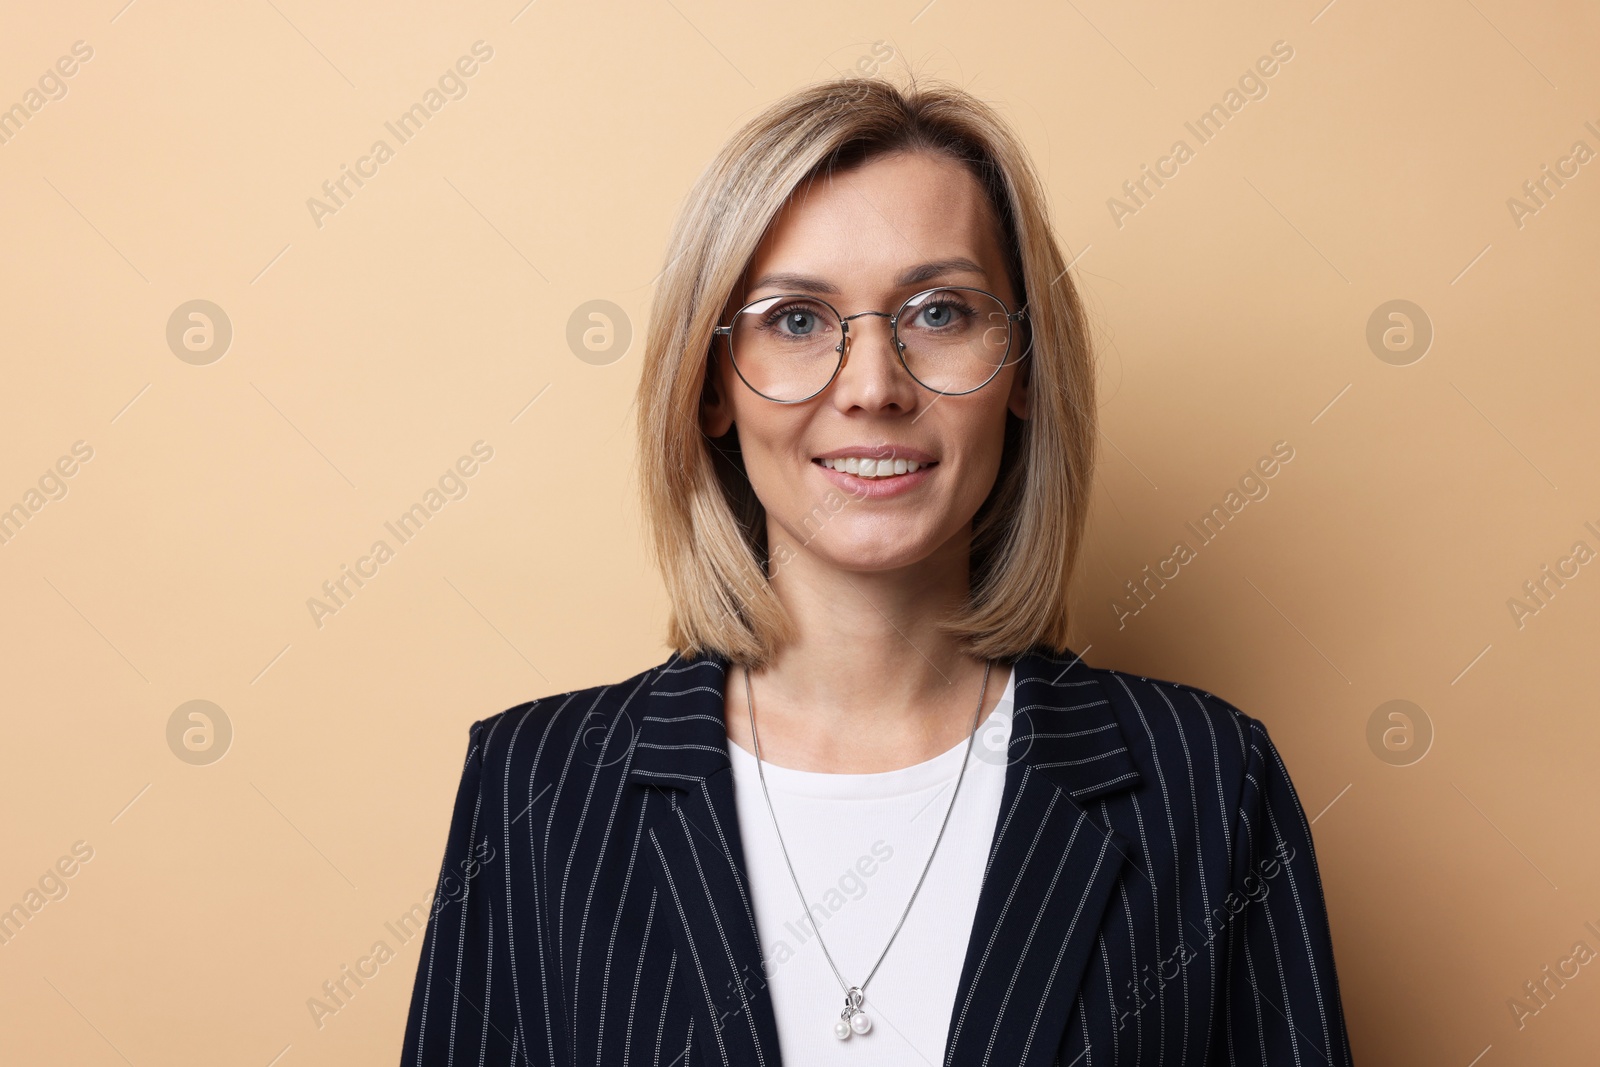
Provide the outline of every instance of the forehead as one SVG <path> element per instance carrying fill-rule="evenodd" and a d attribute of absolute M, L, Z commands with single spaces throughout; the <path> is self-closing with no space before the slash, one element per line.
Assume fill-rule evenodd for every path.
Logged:
<path fill-rule="evenodd" d="M 804 272 L 866 296 L 891 287 L 891 278 L 908 266 L 963 257 L 978 263 L 983 274 L 965 277 L 999 286 L 1005 277 L 998 222 L 978 179 L 966 165 L 947 156 L 926 152 L 909 152 L 877 157 L 849 170 L 821 176 L 795 190 L 754 254 L 746 276 L 753 288 L 772 272 Z"/>

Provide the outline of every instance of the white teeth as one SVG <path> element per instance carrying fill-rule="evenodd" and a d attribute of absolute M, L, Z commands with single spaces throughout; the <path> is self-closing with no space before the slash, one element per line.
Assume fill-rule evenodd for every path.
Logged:
<path fill-rule="evenodd" d="M 915 472 L 924 464 L 903 459 L 878 459 L 849 457 L 837 459 L 824 459 L 820 462 L 828 468 L 850 473 L 865 478 L 879 478 Z"/>

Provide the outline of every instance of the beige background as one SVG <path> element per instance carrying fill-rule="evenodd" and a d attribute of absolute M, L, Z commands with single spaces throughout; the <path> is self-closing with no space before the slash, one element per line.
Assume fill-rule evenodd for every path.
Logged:
<path fill-rule="evenodd" d="M 0 549 L 4 699 L 0 906 L 21 902 L 76 841 L 94 853 L 0 950 L 7 1063 L 305 1065 L 395 1062 L 419 946 L 384 926 L 429 897 L 471 722 L 533 697 L 620 679 L 663 658 L 664 595 L 644 556 L 632 494 L 632 397 L 646 312 L 674 209 L 729 131 L 793 86 L 864 65 L 954 80 L 1001 106 L 1034 150 L 1098 334 L 1106 450 L 1077 600 L 1088 661 L 1207 687 L 1269 724 L 1314 824 L 1353 1045 L 1361 1064 L 1580 1064 L 1595 1060 L 1600 964 L 1587 965 L 1519 1029 L 1507 1002 L 1582 942 L 1600 951 L 1596 698 L 1600 563 L 1585 564 L 1519 626 L 1508 602 L 1582 542 L 1600 551 L 1594 321 L 1600 162 L 1590 162 L 1519 226 L 1507 201 L 1582 142 L 1600 152 L 1600 17 L 1591 5 L 1459 0 L 1398 6 L 1352 0 L 1178 10 L 1176 5 L 742 4 L 679 0 L 629 5 L 198 3 L 8 5 L 0 43 L 0 107 L 20 102 L 79 40 L 94 52 L 0 147 L 5 390 L 0 397 L 0 508 L 22 503 L 79 440 L 93 453 Z M 1397 367 L 1368 347 L 1368 318 L 1396 298 L 1419 304 L 1436 333 L 1424 357 Z M 165 335 L 175 309 L 201 298 L 223 309 L 234 334 L 223 358 L 200 366 L 177 358 Z M 168 746 L 168 720 L 191 699 L 217 704 L 234 732 L 222 760 L 194 766 Z M 1294 54 L 1207 145 L 1185 130 L 1279 40 Z M 1280 440 L 1295 454 L 1209 545 L 1187 530 Z M 632 323 L 632 346 L 580 360 L 567 342 L 568 319 L 589 300 L 614 301 Z M 494 453 L 408 544 L 384 530 L 480 440 Z M 481 39 L 493 54 L 405 145 L 384 130 Z M 1107 202 L 1182 137 L 1195 156 L 1119 227 Z M 395 956 L 319 1028 L 306 1003 L 382 939 Z M 1369 743 L 1369 721 L 1391 699 L 1413 702 L 1434 733 L 1426 752 Z M 398 548 L 320 627 L 306 603 L 382 537 Z M 306 203 L 382 137 L 395 153 L 319 227 Z M 1111 604 L 1182 538 L 1196 555 L 1122 626 Z"/>

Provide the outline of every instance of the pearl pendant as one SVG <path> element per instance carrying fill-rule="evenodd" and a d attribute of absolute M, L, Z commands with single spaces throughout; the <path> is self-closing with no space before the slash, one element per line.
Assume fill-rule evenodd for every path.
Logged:
<path fill-rule="evenodd" d="M 840 1014 L 840 1019 L 833 1025 L 833 1031 L 836 1038 L 844 1040 L 855 1034 L 865 1034 L 871 1030 L 871 1020 L 862 1009 L 864 1002 L 864 995 L 859 987 L 853 987 L 847 992 L 845 1005 Z"/>

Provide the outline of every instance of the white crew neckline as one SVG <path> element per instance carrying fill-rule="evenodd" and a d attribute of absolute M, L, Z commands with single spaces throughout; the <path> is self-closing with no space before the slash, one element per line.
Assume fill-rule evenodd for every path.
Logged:
<path fill-rule="evenodd" d="M 970 740 L 966 737 L 938 755 L 911 766 L 881 772 L 845 773 L 810 771 L 776 765 L 763 757 L 760 769 L 771 792 L 825 799 L 881 799 L 909 794 L 946 784 L 958 775 Z M 1005 753 L 1009 740 L 1014 699 L 1015 669 L 1010 669 L 1001 698 L 971 739 L 971 761 L 1006 762 Z M 756 755 L 730 739 L 725 741 L 737 773 L 757 776 Z"/>

